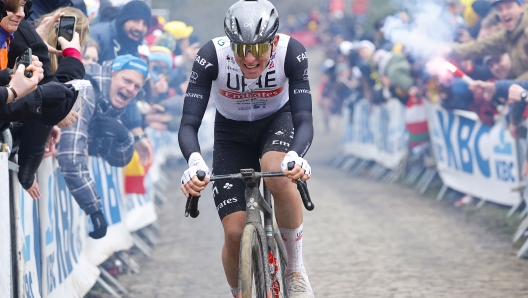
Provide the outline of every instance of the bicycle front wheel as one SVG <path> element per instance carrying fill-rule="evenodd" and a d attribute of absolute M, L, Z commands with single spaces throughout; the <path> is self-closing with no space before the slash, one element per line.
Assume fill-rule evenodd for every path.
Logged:
<path fill-rule="evenodd" d="M 265 263 L 263 246 L 262 241 L 255 226 L 250 224 L 245 226 L 241 241 L 240 255 L 239 272 L 239 290 L 242 294 L 242 298 L 255 298 L 270 297 L 272 292 L 268 293 L 266 283 L 266 270 L 269 270 Z"/>

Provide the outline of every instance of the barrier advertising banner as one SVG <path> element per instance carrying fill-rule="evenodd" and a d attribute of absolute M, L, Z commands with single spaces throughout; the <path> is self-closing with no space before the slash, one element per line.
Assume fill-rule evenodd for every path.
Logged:
<path fill-rule="evenodd" d="M 51 156 L 42 161 L 37 174 L 41 192 L 41 197 L 39 205 L 42 257 L 42 297 L 82 297 L 92 288 L 100 274 L 99 268 L 87 260 L 85 253 L 87 236 L 87 231 L 86 227 L 87 219 L 85 214 L 76 202 L 67 187 L 66 182 L 59 169 L 57 161 Z"/>
<path fill-rule="evenodd" d="M 86 243 L 86 252 L 88 259 L 92 264 L 99 265 L 111 256 L 115 252 L 131 249 L 133 244 L 131 235 L 126 225 L 124 198 L 123 197 L 123 178 L 122 169 L 110 166 L 104 159 L 91 156 L 89 158 L 89 169 L 98 191 L 101 197 L 103 208 L 103 212 L 108 223 L 108 227 L 106 236 L 100 239 L 93 239 L 88 237 Z"/>
<path fill-rule="evenodd" d="M 474 197 L 509 206 L 516 204 L 520 199 L 520 193 L 512 192 L 511 188 L 519 183 L 519 169 L 515 141 L 507 130 L 497 123 L 492 127 L 480 123 L 476 114 L 464 111 L 447 111 L 435 104 L 427 103 L 428 122 L 432 144 L 437 164 L 437 169 L 445 185 L 459 191 Z"/>
<path fill-rule="evenodd" d="M 37 200 L 33 200 L 29 194 L 21 187 L 18 181 L 16 173 L 12 175 L 14 182 L 13 188 L 16 197 L 15 210 L 19 217 L 17 227 L 17 242 L 18 270 L 18 279 L 19 287 L 18 291 L 20 295 L 26 298 L 37 298 L 41 297 L 40 287 L 41 289 L 41 263 L 40 240 L 40 233 Z"/>
<path fill-rule="evenodd" d="M 149 192 L 147 187 L 147 194 L 126 194 L 127 206 L 126 225 L 130 232 L 134 232 L 147 226 L 157 221 L 157 215 L 153 198 L 153 192 L 151 191 Z M 145 183 L 147 179 L 145 176 Z"/>
<path fill-rule="evenodd" d="M 12 283 L 11 262 L 11 233 L 10 218 L 9 181 L 8 158 L 8 153 L 0 152 L 0 232 L 0 297 L 10 297 Z"/>
<path fill-rule="evenodd" d="M 345 127 L 342 140 L 344 148 L 344 153 L 366 160 L 372 160 L 389 169 L 396 169 L 406 153 L 405 130 L 405 124 L 404 120 L 405 108 L 397 99 L 391 99 L 381 105 L 371 105 L 367 100 L 363 99 L 355 103 L 353 113 L 346 112 L 348 119 L 345 119 Z"/>

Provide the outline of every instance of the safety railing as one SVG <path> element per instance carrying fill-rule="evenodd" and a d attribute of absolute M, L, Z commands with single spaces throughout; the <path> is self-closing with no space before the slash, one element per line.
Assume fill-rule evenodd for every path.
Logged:
<path fill-rule="evenodd" d="M 425 193 L 435 179 L 443 184 L 437 196 L 438 201 L 442 199 L 449 188 L 459 191 L 471 197 L 480 199 L 479 207 L 487 202 L 491 202 L 512 207 L 506 216 L 511 216 L 524 205 L 524 210 L 518 215 L 525 218 L 515 234 L 513 241 L 520 241 L 528 230 L 528 204 L 524 203 L 528 195 L 528 191 L 524 186 L 520 173 L 524 156 L 525 140 L 517 141 L 510 135 L 503 120 L 491 126 L 481 123 L 475 113 L 466 111 L 448 111 L 436 104 L 425 101 L 418 107 L 404 107 L 399 101 L 392 99 L 382 105 L 373 105 L 364 99 L 350 104 L 346 104 L 343 113 L 342 154 L 333 161 L 333 165 L 356 174 L 363 173 L 374 179 L 390 182 L 400 179 L 405 182 L 416 186 L 421 193 Z M 430 141 L 410 149 L 407 129 L 414 129 L 419 125 L 424 125 Z M 519 257 L 528 255 L 528 240 L 518 252 Z"/>

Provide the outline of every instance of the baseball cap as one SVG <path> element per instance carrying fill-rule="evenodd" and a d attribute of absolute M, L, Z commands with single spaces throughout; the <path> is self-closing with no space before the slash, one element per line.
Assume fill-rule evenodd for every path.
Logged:
<path fill-rule="evenodd" d="M 483 64 L 487 66 L 489 62 L 499 60 L 499 62 L 502 55 L 487 55 L 489 56 L 485 56 L 483 60 Z"/>
<path fill-rule="evenodd" d="M 495 5 L 499 3 L 508 2 L 516 2 L 520 5 L 524 4 L 524 0 L 492 0 L 491 3 L 493 5 Z"/>
<path fill-rule="evenodd" d="M 148 78 L 149 70 L 148 64 L 139 58 L 129 54 L 117 56 L 114 60 L 112 64 L 112 71 L 115 72 L 125 69 L 129 69 L 134 70 L 139 72 L 143 75 L 145 79 Z"/>

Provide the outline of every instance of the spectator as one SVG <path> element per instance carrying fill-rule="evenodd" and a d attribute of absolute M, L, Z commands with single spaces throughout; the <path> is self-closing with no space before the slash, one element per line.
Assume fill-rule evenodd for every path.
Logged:
<path fill-rule="evenodd" d="M 102 66 L 94 63 L 87 65 L 87 77 L 91 79 L 93 86 L 83 94 L 84 104 L 80 112 L 80 120 L 76 122 L 74 126 L 62 128 L 62 137 L 59 143 L 58 161 L 63 175 L 70 191 L 81 208 L 91 217 L 95 227 L 94 231 L 90 233 L 91 237 L 96 239 L 104 237 L 106 233 L 106 222 L 102 213 L 102 206 L 100 197 L 88 170 L 86 151 L 87 147 L 89 155 L 100 156 L 113 166 L 123 167 L 131 160 L 134 150 L 134 137 L 119 119 L 125 111 L 125 107 L 131 103 L 143 86 L 148 76 L 148 65 L 138 58 L 128 55 L 119 56 L 113 61 L 104 62 Z"/>
<path fill-rule="evenodd" d="M 38 88 L 34 95 L 41 104 L 40 115 L 37 120 L 30 120 L 15 126 L 11 130 L 14 142 L 12 155 L 18 153 L 19 159 L 19 167 L 18 177 L 21 184 L 30 194 L 34 199 L 40 196 L 35 177 L 36 172 L 45 152 L 45 146 L 53 126 L 59 122 L 70 112 L 76 97 L 74 92 L 62 85 L 55 83 L 59 81 L 58 76 L 53 75 L 50 70 L 50 62 L 46 45 L 35 31 L 24 19 L 25 15 L 23 8 L 27 8 L 28 3 L 20 0 L 18 12 L 8 12 L 7 17 L 0 22 L 0 27 L 14 37 L 13 41 L 9 43 L 8 60 L 7 66 L 12 68 L 18 56 L 24 52 L 29 46 L 42 63 L 44 77 L 38 84 L 46 84 Z M 68 67 L 56 71 L 64 81 L 84 77 L 84 69 L 77 56 L 80 56 L 78 34 L 75 34 L 73 39 L 70 43 L 63 38 L 60 41 L 64 49 L 64 58 L 60 64 Z"/>
<path fill-rule="evenodd" d="M 180 66 L 185 64 L 186 62 L 193 61 L 197 54 L 200 47 L 200 44 L 191 40 L 194 28 L 191 26 L 187 26 L 184 22 L 178 21 L 172 21 L 166 23 L 162 28 L 171 35 L 176 41 L 176 48 L 172 50 L 176 56 L 174 62 L 176 66 Z"/>
<path fill-rule="evenodd" d="M 83 48 L 82 62 L 85 66 L 92 63 L 97 63 L 99 59 L 99 50 L 100 52 L 99 46 L 96 41 L 92 39 L 88 39 L 87 43 L 86 44 Z"/>
<path fill-rule="evenodd" d="M 111 60 L 120 55 L 130 54 L 139 58 L 138 47 L 141 45 L 150 25 L 151 15 L 150 7 L 145 3 L 141 1 L 130 1 L 121 10 L 116 19 L 110 22 L 99 23 L 91 28 L 90 35 L 98 43 L 100 48 L 99 57 L 99 64 L 107 60 Z M 126 112 L 122 119 L 124 124 L 131 130 L 135 137 L 143 139 L 145 135 L 142 128 L 143 124 L 141 114 L 138 109 L 136 99 L 129 105 L 127 105 Z M 152 148 L 146 139 L 136 143 L 136 149 L 140 155 L 140 159 L 143 165 L 152 163 L 153 153 Z"/>
<path fill-rule="evenodd" d="M 525 11 L 525 5 L 523 0 L 495 0 L 492 5 L 497 9 L 499 17 L 506 30 L 484 39 L 470 42 L 453 47 L 453 56 L 463 60 L 481 58 L 488 55 L 500 55 L 504 53 L 508 53 L 514 63 L 512 69 L 513 76 L 516 77 L 520 76 L 528 70 L 528 57 L 525 52 L 523 44 L 527 37 L 525 31 L 528 27 L 528 15 Z"/>
<path fill-rule="evenodd" d="M 150 48 L 149 64 L 151 76 L 151 89 L 152 91 L 150 99 L 151 103 L 155 103 L 167 97 L 169 92 L 168 78 L 169 72 L 172 68 L 173 65 L 172 60 L 172 54 L 170 50 L 164 47 L 160 46 L 154 46 Z"/>
<path fill-rule="evenodd" d="M 151 15 L 151 11 L 147 4 L 141 1 L 131 1 L 124 6 L 116 19 L 110 22 L 105 22 L 97 24 L 91 28 L 90 37 L 94 39 L 99 45 L 100 49 L 99 58 L 99 63 L 109 60 L 112 60 L 119 55 L 131 54 L 138 57 L 138 46 L 142 43 L 150 25 Z"/>

